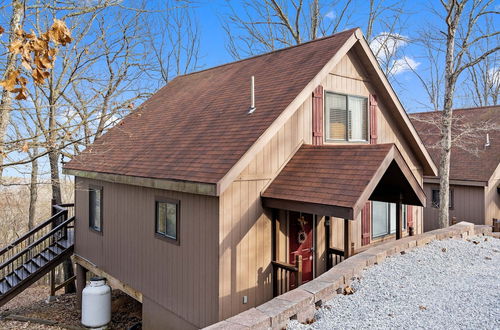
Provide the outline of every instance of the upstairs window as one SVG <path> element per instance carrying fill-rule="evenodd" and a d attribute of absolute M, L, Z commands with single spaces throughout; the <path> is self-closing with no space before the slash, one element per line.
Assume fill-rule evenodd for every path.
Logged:
<path fill-rule="evenodd" d="M 102 187 L 89 187 L 89 227 L 94 230 L 98 232 L 102 232 Z"/>
<path fill-rule="evenodd" d="M 325 93 L 325 111 L 326 139 L 333 141 L 351 141 L 355 142 L 362 141 L 367 141 L 368 133 L 367 113 L 368 111 L 368 99 L 362 97 L 338 94 L 330 93 Z"/>
<path fill-rule="evenodd" d="M 178 241 L 178 232 L 179 210 L 179 201 L 167 200 L 156 200 L 156 209 L 155 230 L 156 234 L 174 241 Z"/>

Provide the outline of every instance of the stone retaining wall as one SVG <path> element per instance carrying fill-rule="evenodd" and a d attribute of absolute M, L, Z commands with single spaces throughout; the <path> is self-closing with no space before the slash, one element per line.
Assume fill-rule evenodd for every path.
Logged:
<path fill-rule="evenodd" d="M 284 329 L 291 318 L 303 322 L 313 318 L 317 306 L 321 305 L 323 301 L 328 301 L 350 284 L 354 278 L 359 277 L 364 269 L 377 263 L 383 262 L 386 257 L 424 245 L 434 240 L 440 240 L 450 238 L 462 238 L 472 235 L 482 235 L 491 233 L 491 227 L 485 226 L 475 226 L 471 223 L 461 222 L 447 228 L 432 231 L 415 236 L 407 237 L 396 241 L 392 241 L 370 248 L 365 251 L 347 259 L 315 279 L 300 286 L 263 304 L 220 322 L 210 326 L 204 329 Z"/>

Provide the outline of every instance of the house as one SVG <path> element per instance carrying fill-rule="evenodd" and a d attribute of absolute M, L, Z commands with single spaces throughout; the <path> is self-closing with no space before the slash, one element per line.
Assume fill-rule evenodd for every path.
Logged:
<path fill-rule="evenodd" d="M 422 206 L 426 205 L 422 177 L 436 175 L 436 168 L 359 29 L 352 29 L 325 38 L 175 78 L 89 148 L 64 166 L 64 173 L 75 176 L 75 257 L 79 291 L 83 284 L 86 270 L 107 277 L 111 283 L 143 303 L 143 327 L 152 329 L 168 327 L 188 329 L 206 326 L 268 301 L 272 297 L 320 275 L 330 266 L 370 245 L 422 231 Z"/>
<path fill-rule="evenodd" d="M 454 218 L 458 221 L 466 221 L 481 225 L 493 226 L 493 219 L 500 219 L 500 105 L 474 108 L 458 109 L 453 111 L 454 122 L 453 131 L 464 136 L 456 141 L 456 145 L 452 146 L 450 166 L 450 219 Z M 440 163 L 440 151 L 436 144 L 440 141 L 438 126 L 434 123 L 439 122 L 440 111 L 412 114 L 411 118 L 414 125 L 436 164 Z M 424 232 L 438 228 L 439 192 L 439 177 L 424 176 L 424 188 L 427 198 L 427 205 L 424 210 Z"/>

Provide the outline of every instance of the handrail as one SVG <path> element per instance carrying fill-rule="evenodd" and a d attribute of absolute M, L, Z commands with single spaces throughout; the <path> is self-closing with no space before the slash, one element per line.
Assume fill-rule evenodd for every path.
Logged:
<path fill-rule="evenodd" d="M 69 223 L 75 220 L 75 217 L 71 217 L 58 225 L 55 227 L 49 232 L 31 244 L 22 251 L 21 251 L 6 261 L 1 265 L 0 266 L 0 271 L 2 270 L 15 260 L 27 253 L 28 253 L 30 249 L 31 249 L 45 240 L 61 229 Z"/>
<path fill-rule="evenodd" d="M 282 276 L 283 271 L 291 273 L 295 275 L 295 281 L 293 284 L 296 288 L 302 284 L 302 255 L 296 253 L 295 258 L 295 264 L 290 264 L 285 262 L 277 261 L 271 261 L 273 268 L 273 295 L 276 296 L 280 294 L 284 293 L 289 290 L 292 283 L 288 283 L 287 281 L 279 281 L 282 283 L 278 283 L 279 278 L 278 273 L 279 270 Z"/>
<path fill-rule="evenodd" d="M 344 251 L 342 250 L 337 249 L 329 247 L 328 249 L 327 247 L 327 253 L 330 254 L 334 254 L 340 256 L 344 256 Z"/>
<path fill-rule="evenodd" d="M 291 264 L 279 261 L 272 261 L 273 266 L 275 266 L 282 269 L 292 272 L 298 272 L 298 268 Z"/>
<path fill-rule="evenodd" d="M 76 205 L 73 203 L 67 203 L 65 204 L 56 204 L 52 205 L 52 207 L 57 209 L 62 210 L 67 209 L 69 207 L 73 207 Z"/>
<path fill-rule="evenodd" d="M 23 241 L 27 238 L 38 232 L 42 229 L 48 225 L 53 223 L 57 218 L 64 214 L 68 212 L 67 209 L 62 209 L 62 210 L 55 214 L 50 218 L 44 222 L 40 224 L 16 240 L 5 247 L 0 251 L 0 257 L 4 255 L 7 252 Z"/>

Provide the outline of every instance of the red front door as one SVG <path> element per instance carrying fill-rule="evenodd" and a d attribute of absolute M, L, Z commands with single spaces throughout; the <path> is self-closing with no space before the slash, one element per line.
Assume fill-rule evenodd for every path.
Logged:
<path fill-rule="evenodd" d="M 302 282 L 304 283 L 313 279 L 313 261 L 314 257 L 313 242 L 313 214 L 306 214 L 295 212 L 289 212 L 289 262 L 295 265 L 296 255 L 302 255 Z M 296 282 L 293 276 L 290 282 L 290 290 L 296 287 Z"/>

